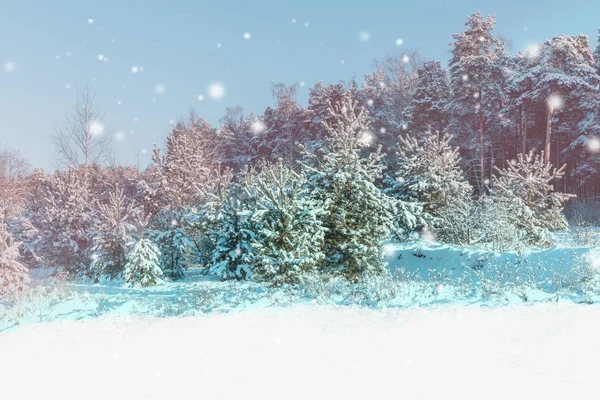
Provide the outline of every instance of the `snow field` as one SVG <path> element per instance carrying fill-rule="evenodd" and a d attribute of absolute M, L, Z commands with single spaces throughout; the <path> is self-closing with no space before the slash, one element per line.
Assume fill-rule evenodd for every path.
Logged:
<path fill-rule="evenodd" d="M 300 306 L 276 309 L 256 309 L 202 317 L 157 319 L 126 316 L 112 316 L 89 321 L 67 321 L 25 326 L 16 331 L 0 334 L 2 397 L 8 399 L 171 399 L 195 398 L 216 399 L 375 399 L 394 398 L 425 399 L 551 399 L 586 398 L 597 391 L 596 357 L 600 352 L 600 310 L 592 305 L 540 305 L 491 308 L 469 307 L 453 308 L 443 307 L 377 311 L 357 308 L 341 308 L 326 306 Z"/>

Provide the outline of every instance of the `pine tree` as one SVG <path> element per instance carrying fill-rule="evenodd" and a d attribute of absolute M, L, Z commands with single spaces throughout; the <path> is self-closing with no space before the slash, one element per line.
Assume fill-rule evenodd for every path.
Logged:
<path fill-rule="evenodd" d="M 596 65 L 598 72 L 599 75 L 600 73 L 600 29 L 598 29 L 598 43 L 596 48 L 594 52 L 594 57 Z"/>
<path fill-rule="evenodd" d="M 113 278 L 118 278 L 123 272 L 128 251 L 135 240 L 134 235 L 137 230 L 135 224 L 136 220 L 140 217 L 141 213 L 139 209 L 135 208 L 133 202 L 127 200 L 123 194 L 122 189 L 118 189 L 110 194 L 109 202 L 105 204 L 98 204 L 98 225 L 89 232 L 94 241 L 92 262 L 91 265 L 91 273 L 96 277 L 103 275 Z"/>
<path fill-rule="evenodd" d="M 448 122 L 447 107 L 451 94 L 451 89 L 447 73 L 439 62 L 430 61 L 422 64 L 418 69 L 419 82 L 416 87 L 408 113 L 409 115 L 408 132 L 415 134 L 419 134 L 429 129 L 435 132 L 444 132 Z"/>
<path fill-rule="evenodd" d="M 303 274 L 315 270 L 324 257 L 322 252 L 324 232 L 320 218 L 323 212 L 319 203 L 310 198 L 305 176 L 294 172 L 281 161 L 273 165 L 263 165 L 260 173 L 253 177 L 249 190 L 252 197 L 256 199 L 257 212 L 253 216 L 261 228 L 260 241 L 254 243 L 253 263 L 257 275 L 276 284 L 285 283 L 296 283 L 301 281 Z"/>
<path fill-rule="evenodd" d="M 381 244 L 389 237 L 391 231 L 394 211 L 394 201 L 377 187 L 375 183 L 382 175 L 381 153 L 379 151 L 366 158 L 360 156 L 361 147 L 368 145 L 370 137 L 367 112 L 362 108 L 357 110 L 357 102 L 353 100 L 351 94 L 346 94 L 340 103 L 330 103 L 331 119 L 325 122 L 326 138 L 329 152 L 314 167 L 305 162 L 305 167 L 313 198 L 324 205 L 325 211 L 323 222 L 326 229 L 324 248 L 326 265 L 329 270 L 342 272 L 348 279 L 354 281 L 364 274 L 377 274 L 385 272 L 385 264 L 380 253 Z"/>
<path fill-rule="evenodd" d="M 466 23 L 467 29 L 463 32 L 454 35 L 455 40 L 452 46 L 452 57 L 450 63 L 450 76 L 452 95 L 448 108 L 450 119 L 449 131 L 456 134 L 456 142 L 465 153 L 467 168 L 478 173 L 470 178 L 476 183 L 479 193 L 483 193 L 491 171 L 486 160 L 491 159 L 495 144 L 494 135 L 500 134 L 507 123 L 500 112 L 504 102 L 505 65 L 508 58 L 503 42 L 493 35 L 495 20 L 494 16 L 484 17 L 478 12 L 469 17 Z"/>
<path fill-rule="evenodd" d="M 472 188 L 465 178 L 460 165 L 460 157 L 458 149 L 450 147 L 451 136 L 432 132 L 428 130 L 422 135 L 417 136 L 407 135 L 400 135 L 398 139 L 398 164 L 396 170 L 396 181 L 391 191 L 398 198 L 406 202 L 423 204 L 423 212 L 432 217 L 431 226 L 434 230 L 437 239 L 445 242 L 461 244 L 468 244 L 471 240 L 471 230 L 469 224 L 472 202 Z"/>
<path fill-rule="evenodd" d="M 160 267 L 160 263 L 159 259 L 161 254 L 159 248 L 150 239 L 141 237 L 127 254 L 127 262 L 124 267 L 123 275 L 125 280 L 131 285 L 139 284 L 143 287 L 152 286 L 160 282 L 160 278 L 163 273 Z"/>
<path fill-rule="evenodd" d="M 221 144 L 223 159 L 220 166 L 229 168 L 236 172 L 240 171 L 246 166 L 252 165 L 258 156 L 258 136 L 265 128 L 264 123 L 252 113 L 245 117 L 243 115 L 243 110 L 240 106 L 232 108 L 228 108 L 225 116 L 220 120 L 221 124 L 221 128 L 217 132 L 217 137 Z"/>
<path fill-rule="evenodd" d="M 211 274 L 216 275 L 223 279 L 252 279 L 254 274 L 253 267 L 254 248 L 252 244 L 262 240 L 258 235 L 259 228 L 253 221 L 254 210 L 249 199 L 238 189 L 238 193 L 230 193 L 229 197 L 225 200 L 220 211 L 219 219 L 220 225 L 219 230 L 211 232 L 215 243 L 212 259 L 212 264 L 209 270 Z"/>
<path fill-rule="evenodd" d="M 8 229 L 7 221 L 5 219 L 6 211 L 0 208 L 0 300 L 11 298 L 17 296 L 25 291 L 29 283 L 29 274 L 27 268 L 19 261 L 20 257 L 20 253 L 19 248 L 21 243 L 14 241 L 12 236 Z"/>
<path fill-rule="evenodd" d="M 168 212 L 163 212 L 156 218 L 155 227 L 150 231 L 150 235 L 155 243 L 158 244 L 160 251 L 160 267 L 165 276 L 175 279 L 181 279 L 185 276 L 185 272 L 189 267 L 187 251 L 193 246 L 184 228 L 185 220 L 182 213 Z"/>
<path fill-rule="evenodd" d="M 499 217 L 495 212 L 502 212 L 504 216 L 508 218 L 507 225 L 516 227 L 518 231 L 518 236 L 524 238 L 529 245 L 548 246 L 553 242 L 550 232 L 567 229 L 568 225 L 561 211 L 566 201 L 575 196 L 554 191 L 553 181 L 562 178 L 564 174 L 564 166 L 559 169 L 555 168 L 550 164 L 544 162 L 543 155 L 530 153 L 526 156 L 519 154 L 516 160 L 507 163 L 507 167 L 503 169 L 496 168 L 497 175 L 493 177 L 494 184 L 490 194 L 491 207 L 488 209 L 493 213 L 488 220 Z"/>

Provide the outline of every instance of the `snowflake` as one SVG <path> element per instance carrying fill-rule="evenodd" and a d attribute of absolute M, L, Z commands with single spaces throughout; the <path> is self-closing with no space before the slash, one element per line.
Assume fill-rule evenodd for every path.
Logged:
<path fill-rule="evenodd" d="M 309 25 L 309 22 L 305 22 L 304 25 L 306 27 L 310 26 Z"/>
<path fill-rule="evenodd" d="M 222 47 L 222 45 L 219 41 L 219 43 L 217 43 L 217 47 L 220 48 Z"/>
<path fill-rule="evenodd" d="M 16 68 L 15 62 L 9 61 L 4 64 L 4 68 L 6 72 L 13 72 Z"/>
<path fill-rule="evenodd" d="M 172 119 L 170 119 L 169 122 L 170 125 L 172 125 L 176 122 Z"/>
<path fill-rule="evenodd" d="M 103 54 L 99 54 L 97 57 L 97 58 L 99 61 L 103 61 L 105 57 L 104 56 Z"/>
<path fill-rule="evenodd" d="M 243 38 L 247 40 L 249 40 L 251 38 L 251 34 L 249 32 L 245 32 L 243 35 Z"/>
<path fill-rule="evenodd" d="M 600 139 L 597 137 L 593 137 L 588 141 L 587 146 L 589 150 L 589 151 L 597 153 L 598 152 L 600 152 Z"/>
<path fill-rule="evenodd" d="M 385 127 L 381 127 L 379 131 L 380 131 L 380 133 L 384 134 L 386 133 L 386 129 Z"/>
<path fill-rule="evenodd" d="M 407 124 L 403 124 L 402 126 L 402 130 L 407 130 L 408 126 Z"/>
<path fill-rule="evenodd" d="M 374 102 L 372 99 L 369 99 L 368 98 L 367 103 L 369 106 L 373 106 Z"/>
<path fill-rule="evenodd" d="M 156 98 L 152 98 L 151 101 L 154 103 L 156 103 L 157 99 L 156 101 Z"/>
<path fill-rule="evenodd" d="M 147 149 L 145 148 L 143 148 L 141 152 L 143 153 L 141 154 L 146 154 L 147 153 Z"/>
<path fill-rule="evenodd" d="M 361 31 L 359 34 L 359 39 L 363 42 L 368 42 L 370 39 L 370 33 L 366 31 Z"/>
<path fill-rule="evenodd" d="M 66 89 L 71 89 L 71 84 L 66 84 L 65 88 L 66 86 Z"/>
<path fill-rule="evenodd" d="M 60 60 L 60 55 L 56 55 L 55 58 L 56 60 Z"/>
<path fill-rule="evenodd" d="M 366 130 L 362 132 L 361 133 L 358 139 L 358 142 L 364 145 L 370 145 L 373 141 L 373 134 L 369 131 Z"/>
<path fill-rule="evenodd" d="M 340 63 L 342 65 L 346 64 L 345 63 L 345 60 L 341 60 Z"/>
<path fill-rule="evenodd" d="M 154 88 L 154 92 L 157 94 L 161 94 L 165 93 L 166 89 L 166 86 L 163 84 L 160 83 L 156 84 Z"/>
<path fill-rule="evenodd" d="M 125 139 L 125 135 L 124 132 L 120 131 L 117 131 L 114 135 L 115 140 L 118 142 L 120 142 L 124 140 Z"/>
<path fill-rule="evenodd" d="M 298 21 L 295 19 L 296 18 L 292 19 L 292 23 L 294 24 Z"/>
<path fill-rule="evenodd" d="M 202 95 L 198 95 L 197 97 L 198 101 L 202 102 L 204 100 L 204 96 Z"/>
<path fill-rule="evenodd" d="M 402 60 L 404 63 L 408 63 L 410 60 L 409 56 L 407 55 L 403 55 Z"/>
<path fill-rule="evenodd" d="M 561 97 L 559 95 L 555 94 L 553 95 L 551 95 L 548 99 L 548 105 L 553 109 L 557 109 L 562 107 L 563 101 Z"/>
<path fill-rule="evenodd" d="M 87 22 L 89 23 L 87 24 L 92 24 L 94 23 L 94 19 L 92 18 L 88 18 Z"/>
<path fill-rule="evenodd" d="M 134 73 L 134 74 L 139 72 L 139 68 L 137 66 L 133 66 L 131 69 L 131 72 Z"/>
<path fill-rule="evenodd" d="M 489 185 L 490 183 L 490 179 L 486 179 L 488 178 L 484 179 L 484 183 L 485 185 Z"/>
<path fill-rule="evenodd" d="M 265 130 L 266 128 L 265 124 L 261 121 L 257 119 L 252 125 L 252 129 L 255 134 L 259 134 Z"/>
<path fill-rule="evenodd" d="M 123 102 L 120 100 L 118 102 L 117 100 L 117 105 L 120 105 L 118 106 L 122 105 Z"/>
<path fill-rule="evenodd" d="M 71 52 L 67 52 L 66 55 L 68 57 L 72 56 L 71 55 Z"/>
<path fill-rule="evenodd" d="M 133 120 L 134 122 L 138 122 L 139 120 L 139 118 L 138 117 L 134 117 Z"/>
<path fill-rule="evenodd" d="M 96 136 L 100 135 L 104 132 L 104 127 L 102 123 L 98 121 L 93 121 L 88 124 L 88 130 L 91 135 Z"/>
<path fill-rule="evenodd" d="M 401 46 L 403 43 L 403 39 L 398 38 L 396 41 L 396 45 L 399 46 Z"/>
<path fill-rule="evenodd" d="M 226 90 L 223 84 L 219 82 L 214 82 L 209 86 L 208 91 L 209 96 L 213 99 L 217 100 L 222 99 L 225 95 Z"/>
<path fill-rule="evenodd" d="M 466 82 L 469 78 L 467 74 L 463 74 L 465 75 L 462 75 L 462 80 Z"/>
<path fill-rule="evenodd" d="M 176 219 L 172 219 L 171 221 L 171 225 L 173 226 L 177 226 L 178 225 L 178 221 Z"/>
<path fill-rule="evenodd" d="M 476 99 L 480 98 L 479 97 L 479 92 L 478 94 L 477 92 L 473 94 L 473 97 Z"/>

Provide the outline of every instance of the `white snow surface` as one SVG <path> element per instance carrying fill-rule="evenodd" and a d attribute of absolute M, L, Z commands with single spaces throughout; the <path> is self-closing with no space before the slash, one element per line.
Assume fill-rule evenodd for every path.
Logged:
<path fill-rule="evenodd" d="M 283 308 L 268 308 L 184 318 L 157 318 L 114 315 L 86 321 L 60 321 L 24 326 L 17 330 L 0 333 L 0 382 L 4 399 L 266 399 L 555 399 L 588 398 L 597 391 L 597 357 L 600 352 L 600 309 L 594 306 L 559 303 L 555 304 L 516 305 L 494 308 L 467 306 L 372 310 L 362 308 L 306 305 Z"/>

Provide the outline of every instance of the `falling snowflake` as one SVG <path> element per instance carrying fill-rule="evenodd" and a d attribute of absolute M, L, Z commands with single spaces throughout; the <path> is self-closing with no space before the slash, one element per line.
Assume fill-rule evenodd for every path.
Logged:
<path fill-rule="evenodd" d="M 55 58 L 56 60 L 60 60 L 60 55 L 56 55 Z"/>
<path fill-rule="evenodd" d="M 197 97 L 198 101 L 202 102 L 204 100 L 204 96 L 202 95 L 198 95 Z"/>
<path fill-rule="evenodd" d="M 369 106 L 373 106 L 374 102 L 372 99 L 369 99 L 368 98 L 367 103 Z"/>
<path fill-rule="evenodd" d="M 87 24 L 92 24 L 94 23 L 94 19 L 92 18 L 88 18 L 87 22 L 89 23 Z"/>
<path fill-rule="evenodd" d="M 409 56 L 408 55 L 404 55 L 402 58 L 402 60 L 404 63 L 408 63 L 410 60 Z"/>
<path fill-rule="evenodd" d="M 4 64 L 4 68 L 6 72 L 12 72 L 16 69 L 16 65 L 14 62 L 10 61 L 9 61 Z"/>
<path fill-rule="evenodd" d="M 210 85 L 208 89 L 208 93 L 211 98 L 217 100 L 222 99 L 225 95 L 226 90 L 223 84 L 219 82 L 215 82 Z"/>
<path fill-rule="evenodd" d="M 490 179 L 486 179 L 488 178 L 484 179 L 484 183 L 485 185 L 489 185 L 490 183 Z"/>
<path fill-rule="evenodd" d="M 341 60 L 340 63 L 342 65 L 346 64 L 345 63 L 345 60 Z"/>
<path fill-rule="evenodd" d="M 467 74 L 463 74 L 465 75 L 462 75 L 462 80 L 466 82 L 469 78 Z"/>
<path fill-rule="evenodd" d="M 170 125 L 172 125 L 176 122 L 172 119 L 170 119 L 169 122 Z"/>
<path fill-rule="evenodd" d="M 172 219 L 171 221 L 171 225 L 173 226 L 177 226 L 178 225 L 178 221 L 176 219 Z"/>
<path fill-rule="evenodd" d="M 161 94 L 165 93 L 166 89 L 166 86 L 163 84 L 160 83 L 156 84 L 154 88 L 154 92 L 157 94 Z"/>
<path fill-rule="evenodd" d="M 257 119 L 252 125 L 252 129 L 255 134 L 259 134 L 263 132 L 266 128 L 265 124 L 261 121 Z"/>
<path fill-rule="evenodd" d="M 548 103 L 550 107 L 557 109 L 562 107 L 563 101 L 561 97 L 559 95 L 555 94 L 553 95 L 551 95 L 548 99 Z"/>
<path fill-rule="evenodd" d="M 368 42 L 370 39 L 370 33 L 367 31 L 363 31 L 359 33 L 359 37 L 360 41 L 364 42 Z"/>
<path fill-rule="evenodd" d="M 124 132 L 120 131 L 117 131 L 114 135 L 115 140 L 118 142 L 120 142 L 124 140 L 125 139 L 125 135 Z"/>
<path fill-rule="evenodd" d="M 588 141 L 587 146 L 589 151 L 597 153 L 598 152 L 600 152 L 600 139 L 597 137 L 593 137 Z"/>
<path fill-rule="evenodd" d="M 156 103 L 157 99 L 156 101 L 156 98 L 152 98 L 151 102 L 152 101 L 154 103 Z"/>
<path fill-rule="evenodd" d="M 358 139 L 358 142 L 364 145 L 370 145 L 373 141 L 373 135 L 370 131 L 366 130 L 362 132 L 361 133 Z"/>
<path fill-rule="evenodd" d="M 408 126 L 407 124 L 403 124 L 402 126 L 402 130 L 407 130 Z"/>
<path fill-rule="evenodd" d="M 146 154 L 147 153 L 147 149 L 145 148 L 143 148 L 141 152 L 143 153 L 141 154 Z"/>
<path fill-rule="evenodd" d="M 131 69 L 131 72 L 134 73 L 134 74 L 139 72 L 139 68 L 137 66 L 133 66 Z"/>
<path fill-rule="evenodd" d="M 114 39 L 115 38 L 111 39 L 110 43 L 111 41 L 111 44 L 113 44 L 117 41 Z"/>
<path fill-rule="evenodd" d="M 304 87 L 305 86 L 305 82 L 303 81 L 301 81 L 300 84 L 301 87 Z"/>
<path fill-rule="evenodd" d="M 117 100 L 117 105 L 120 105 L 118 106 L 122 105 L 123 102 L 120 100 L 118 102 Z"/>
<path fill-rule="evenodd" d="M 66 89 L 71 89 L 71 84 L 68 84 L 64 87 L 66 87 Z"/>
<path fill-rule="evenodd" d="M 310 26 L 309 25 L 309 22 L 305 22 L 304 25 L 306 27 Z"/>
<path fill-rule="evenodd" d="M 138 122 L 139 120 L 139 118 L 138 117 L 134 117 L 133 120 L 134 122 Z"/>
<path fill-rule="evenodd" d="M 245 32 L 243 35 L 243 38 L 247 40 L 249 40 L 251 38 L 251 34 L 249 32 Z"/>
<path fill-rule="evenodd" d="M 479 98 L 479 93 L 477 92 L 473 94 L 473 96 L 475 99 Z"/>
<path fill-rule="evenodd" d="M 216 46 L 219 48 L 223 47 L 222 46 L 222 45 L 219 41 L 219 44 L 218 42 Z"/>
<path fill-rule="evenodd" d="M 403 43 L 403 39 L 398 38 L 396 41 L 396 45 L 399 46 L 401 46 Z"/>
<path fill-rule="evenodd" d="M 538 56 L 539 56 L 541 48 L 540 49 L 540 45 L 536 44 L 529 46 L 526 51 L 526 56 L 531 57 L 529 58 L 534 58 Z"/>
<path fill-rule="evenodd" d="M 384 134 L 386 133 L 386 129 L 385 127 L 381 127 L 379 131 L 380 131 L 380 133 Z"/>
<path fill-rule="evenodd" d="M 528 31 L 528 27 L 524 27 L 523 29 L 524 31 Z"/>
<path fill-rule="evenodd" d="M 298 21 L 295 19 L 296 18 L 292 19 L 292 23 L 294 24 Z"/>
<path fill-rule="evenodd" d="M 96 136 L 100 135 L 104 132 L 104 127 L 102 123 L 98 121 L 93 121 L 89 123 L 88 127 L 88 131 L 91 135 Z"/>
<path fill-rule="evenodd" d="M 99 54 L 97 57 L 97 58 L 99 61 L 103 61 L 104 60 L 104 56 L 103 54 Z"/>

